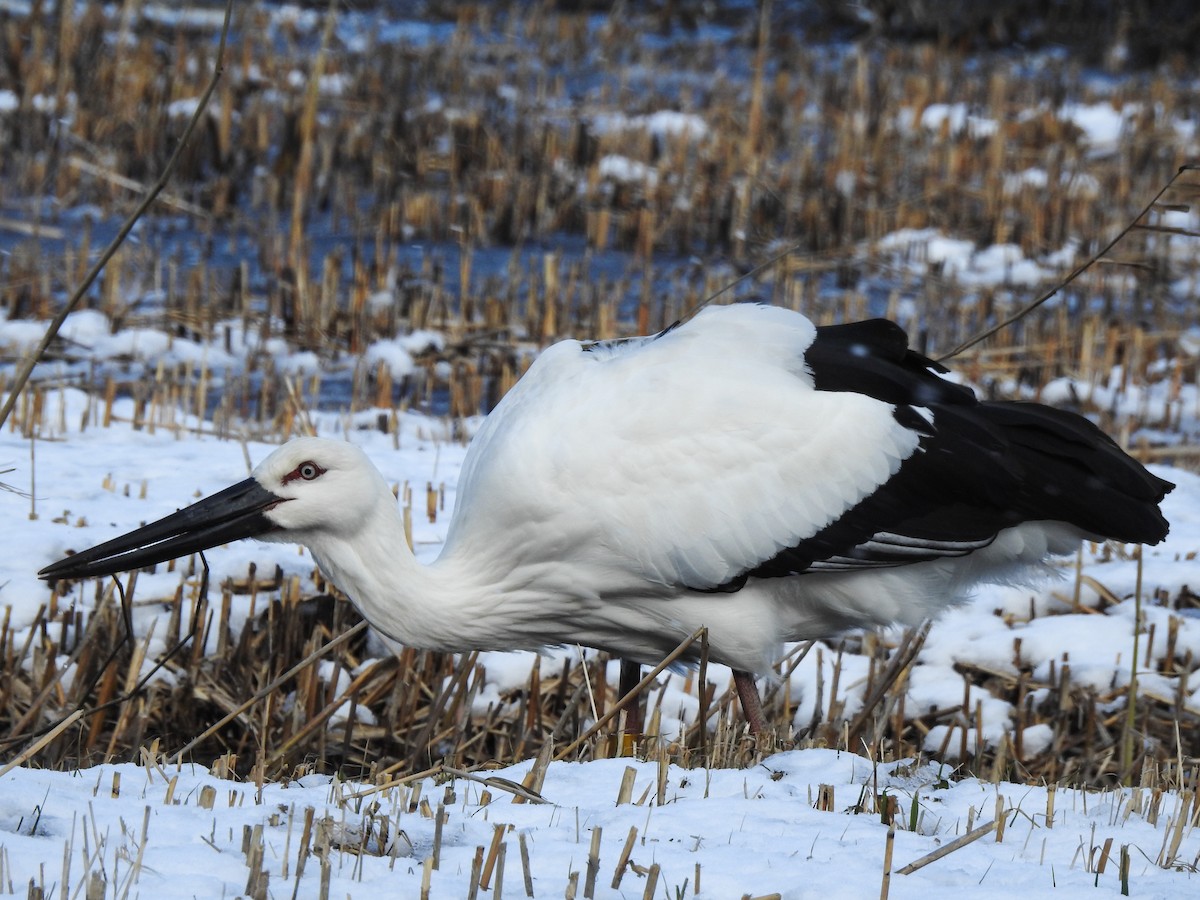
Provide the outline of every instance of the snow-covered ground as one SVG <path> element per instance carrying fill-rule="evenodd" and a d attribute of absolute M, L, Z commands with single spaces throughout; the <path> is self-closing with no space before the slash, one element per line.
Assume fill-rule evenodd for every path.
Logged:
<path fill-rule="evenodd" d="M 885 791 L 899 798 L 890 896 L 950 896 L 965 889 L 1004 896 L 1021 889 L 1062 896 L 1120 892 L 1119 851 L 1128 845 L 1130 889 L 1138 896 L 1175 897 L 1194 889 L 1200 839 L 1175 793 L 1056 791 L 1051 827 L 1046 788 L 954 779 L 952 758 L 943 766 L 880 765 L 851 754 L 811 750 L 781 754 L 750 770 L 684 770 L 622 760 L 551 764 L 541 792 L 549 804 L 516 804 L 500 784 L 421 782 L 422 806 L 409 786 L 357 797 L 366 787 L 313 776 L 285 786 L 226 782 L 196 767 L 106 766 L 66 774 L 17 768 L 0 775 L 0 892 L 19 890 L 32 879 L 54 896 L 70 896 L 98 871 L 118 896 L 233 896 L 246 891 L 260 825 L 261 867 L 269 873 L 271 895 L 319 896 L 326 877 L 330 896 L 417 896 L 435 840 L 437 804 L 446 806 L 437 870 L 429 873 L 432 897 L 466 897 L 477 847 L 505 846 L 504 893 L 524 896 L 523 837 L 536 896 L 559 896 L 575 877 L 583 897 L 593 832 L 600 828 L 595 896 L 627 896 L 667 896 L 709 896 L 865 897 L 880 890 L 887 834 L 871 798 Z M 42 428 L 33 442 L 7 427 L 0 436 L 0 465 L 6 485 L 35 494 L 0 493 L 10 522 L 0 563 L 0 597 L 17 629 L 30 623 L 48 591 L 34 573 L 49 561 L 131 529 L 241 478 L 271 447 L 206 436 L 204 422 L 180 420 L 180 428 L 131 429 L 132 401 L 117 400 L 112 427 L 99 427 L 95 400 L 72 388 L 47 393 Z M 960 660 L 1015 673 L 1020 662 L 1043 674 L 1066 657 L 1075 680 L 1107 690 L 1127 683 L 1133 646 L 1136 563 L 1093 547 L 1085 555 L 1081 605 L 1096 605 L 1096 583 L 1123 600 L 1104 615 L 1066 611 L 1074 580 L 1031 589 L 986 588 L 972 604 L 945 613 L 934 626 L 908 683 L 908 711 L 961 704 L 964 682 L 953 666 Z M 404 415 L 398 437 L 377 432 L 373 412 L 357 418 L 314 413 L 319 432 L 361 443 L 391 482 L 444 485 L 449 510 L 465 450 L 442 421 Z M 1145 550 L 1144 589 L 1172 593 L 1200 579 L 1200 479 L 1182 470 L 1159 470 L 1179 485 L 1163 506 L 1173 528 L 1167 543 Z M 244 542 L 208 553 L 214 579 L 244 575 L 250 561 L 310 579 L 312 561 L 292 548 Z M 798 723 L 807 722 L 818 699 L 828 709 L 832 655 L 810 653 L 791 676 Z M 1142 613 L 1162 636 L 1172 615 L 1179 619 L 1176 655 L 1200 657 L 1200 620 L 1149 603 Z M 1177 681 L 1156 671 L 1166 641 L 1151 642 L 1147 628 L 1139 635 L 1143 689 L 1173 697 Z M 898 870 L 995 818 L 998 804 L 1005 810 L 1002 841 L 992 832 L 909 875 Z M 666 734 L 694 718 L 697 703 L 677 675 L 660 694 Z M 525 680 L 531 665 L 523 654 L 485 654 L 481 659 L 496 690 Z M 984 709 L 984 740 L 995 743 L 1013 723 L 1012 706 L 975 688 Z M 435 556 L 449 517 L 413 519 L 418 556 Z M 839 696 L 852 716 L 864 689 L 857 657 L 843 657 Z M 180 575 L 163 571 L 138 578 L 138 598 L 172 597 Z M 139 604 L 134 628 L 146 635 L 161 609 Z M 1023 732 L 1026 753 L 1040 752 L 1049 736 L 1034 726 Z M 630 805 L 615 802 L 627 765 L 636 773 Z M 611 887 L 630 829 L 637 829 L 619 887 Z M 304 821 L 311 807 L 316 819 L 302 871 Z M 520 782 L 529 762 L 489 776 Z M 935 750 L 947 740 L 943 725 L 930 733 L 926 749 Z M 821 784 L 833 786 L 834 802 L 817 809 Z M 709 678 L 724 685 L 729 675 L 714 665 Z M 233 610 L 234 627 L 249 610 Z"/>
<path fill-rule="evenodd" d="M 65 897 L 419 897 L 425 881 L 432 897 L 539 897 L 874 897 L 882 891 L 890 833 L 877 810 L 879 794 L 897 798 L 890 897 L 1132 896 L 1174 898 L 1196 893 L 1200 848 L 1195 794 L 1133 789 L 1092 792 L 980 781 L 953 774 L 960 738 L 939 724 L 927 736 L 924 751 L 950 754 L 942 763 L 887 763 L 823 749 L 781 753 L 747 770 L 686 770 L 627 760 L 550 764 L 539 792 L 545 803 L 514 803 L 509 787 L 525 778 L 532 762 L 449 782 L 427 778 L 383 790 L 320 776 L 261 786 L 155 760 L 61 773 L 0 765 L 0 893 Z M 116 536 L 239 479 L 272 448 L 255 440 L 217 439 L 209 422 L 183 417 L 134 430 L 132 401 L 117 400 L 114 425 L 101 428 L 99 402 L 67 387 L 50 393 L 34 441 L 9 424 L 0 433 L 0 498 L 7 520 L 0 557 L 0 614 L 19 645 L 49 594 L 35 572 L 60 556 Z M 935 622 L 905 685 L 908 715 L 964 703 L 961 662 L 1046 682 L 1053 667 L 1069 660 L 1073 682 L 1116 695 L 1128 683 L 1136 645 L 1141 691 L 1200 710 L 1200 686 L 1161 672 L 1171 623 L 1176 657 L 1200 659 L 1200 618 L 1152 602 L 1134 614 L 1138 564 L 1123 552 L 1086 548 L 1078 590 L 1069 560 L 1063 580 L 1034 589 L 990 587 Z M 1019 141 L 1000 174 L 1006 199 L 1060 189 L 1069 197 L 1095 197 L 1109 186 L 1092 173 L 1097 160 L 1143 158 L 1129 136 L 1153 128 L 1163 159 L 1194 160 L 1200 134 L 1192 107 L 1129 99 L 1105 80 L 1087 79 L 1055 102 L 987 106 L 940 89 L 946 100 L 901 107 L 879 129 L 903 138 L 972 139 L 972 153 L 1010 128 L 1039 120 L 1073 134 L 1077 150 L 1049 163 Z M 702 25 L 700 43 L 717 46 L 720 71 L 686 65 L 670 77 L 684 92 L 648 90 L 640 112 L 627 111 L 628 96 L 664 77 L 651 66 L 621 66 L 619 85 L 586 47 L 583 72 L 565 80 L 592 134 L 608 139 L 603 155 L 583 166 L 559 157 L 553 172 L 583 198 L 619 185 L 663 193 L 674 209 L 700 212 L 697 193 L 662 147 L 687 146 L 698 159 L 728 133 L 721 116 L 688 111 L 710 85 L 744 79 L 751 40 Z M 127 379 L 175 365 L 205 370 L 210 388 L 267 356 L 278 373 L 351 377 L 360 366 L 383 367 L 397 380 L 420 370 L 419 356 L 440 335 L 376 335 L 360 356 L 331 361 L 232 321 L 214 324 L 209 342 L 154 319 L 163 298 L 149 289 L 130 299 L 139 327 L 117 330 L 95 309 L 74 313 L 63 330 L 65 360 L 39 365 L 35 379 L 91 378 L 112 365 Z M 1090 251 L 1075 235 L 1035 253 L 1014 243 L 992 245 L 940 228 L 899 229 L 857 249 L 915 284 L 932 276 L 969 291 L 995 290 L 998 310 L 1062 277 Z M 391 483 L 443 486 L 450 510 L 465 449 L 446 422 L 404 414 L 396 437 L 376 431 L 377 410 L 354 416 L 312 413 L 319 432 L 361 443 Z M 506 28 L 518 51 L 485 55 L 494 90 L 474 101 L 433 91 L 411 113 L 444 119 L 445 146 L 462 116 L 507 108 L 533 130 L 566 116 L 566 105 L 527 78 L 534 47 Z M 1200 580 L 1200 477 L 1160 467 L 1179 486 L 1163 505 L 1173 529 L 1166 543 L 1144 551 L 1143 596 L 1172 596 Z M 1200 392 L 1194 383 L 1128 386 L 1119 372 L 1107 383 L 1062 378 L 1041 390 L 1047 400 L 1086 398 L 1104 409 L 1196 426 Z M 837 699 L 848 717 L 860 708 L 868 679 L 865 658 L 827 653 L 813 652 L 788 675 L 799 726 Z M 1168 296 L 1184 309 L 1197 294 L 1197 209 L 1168 204 L 1152 214 L 1149 249 L 1163 251 Z M 343 10 L 336 25 L 340 44 L 358 55 L 386 43 L 449 44 L 458 26 L 451 20 L 425 23 L 400 4 L 397 21 L 381 20 L 373 8 Z M 277 565 L 311 589 L 312 560 L 292 547 L 241 543 L 207 553 L 215 580 Z M 277 71 L 233 60 L 225 79 L 283 108 L 308 85 L 302 64 Z M 530 655 L 489 653 L 479 658 L 489 678 L 476 703 L 482 707 L 528 678 Z M 672 674 L 655 693 L 668 738 L 696 717 L 695 686 Z M 285 3 L 266 12 L 267 42 L 321 33 L 322 11 Z M 1015 726 L 1013 705 L 973 686 L 967 704 L 982 708 L 982 726 L 965 736 L 995 745 Z M 151 2 L 134 13 L 162 27 L 216 30 L 222 13 Z M 0 321 L 0 357 L 19 360 L 44 334 L 45 321 Z M 28 98 L 32 109 L 69 124 L 78 113 L 78 96 L 43 92 Z M 157 634 L 149 655 L 164 649 L 161 604 L 138 603 L 133 610 L 137 635 Z M 449 522 L 412 519 L 418 557 L 435 557 Z M 173 597 L 181 575 L 161 570 L 137 579 L 138 600 Z M 356 85 L 347 72 L 329 72 L 317 86 L 323 97 L 353 99 Z M 867 168 L 836 173 L 837 190 L 851 203 L 870 185 Z M 1021 733 L 1026 755 L 1047 751 L 1050 727 L 1034 724 Z M 921 326 L 918 302 L 904 289 L 897 312 L 904 325 Z M 600 34 L 610 17 L 596 15 L 585 34 L 601 56 L 612 56 Z M 0 0 L 0 15 L 28 19 L 42 4 Z M 22 96 L 0 88 L 0 121 L 20 115 Z M 814 98 L 795 121 L 814 127 L 830 110 Z M 181 96 L 164 109 L 172 119 L 191 115 L 198 98 Z M 230 622 L 235 629 L 249 614 L 249 600 L 235 596 Z M 1200 330 L 1180 339 L 1180 356 L 1200 354 Z M 367 299 L 373 311 L 396 301 L 387 289 Z M 708 678 L 724 690 L 729 671 L 712 665 Z M 86 618 L 90 590 L 74 594 Z M 632 50 L 662 37 L 646 32 Z"/>
<path fill-rule="evenodd" d="M 787 897 L 855 898 L 880 896 L 889 832 L 878 814 L 854 809 L 884 792 L 898 799 L 890 898 L 1014 897 L 1094 898 L 1121 894 L 1121 856 L 1125 849 L 1131 896 L 1175 899 L 1195 893 L 1200 840 L 1176 795 L 1127 790 L 1093 793 L 949 779 L 939 766 L 878 765 L 854 754 L 808 750 L 777 754 L 751 770 L 685 770 L 623 760 L 550 764 L 540 794 L 546 803 L 516 803 L 504 784 L 523 780 L 530 762 L 486 774 L 494 782 L 419 783 L 382 792 L 313 775 L 287 785 L 236 783 L 213 777 L 199 767 L 102 766 L 79 772 L 16 770 L 0 778 L 0 893 L 23 892 L 31 880 L 49 897 L 72 896 L 98 872 L 110 887 L 104 896 L 162 898 L 246 896 L 253 871 L 264 870 L 271 897 L 418 897 L 428 873 L 431 898 L 525 897 L 527 872 L 534 897 L 688 898 Z M 903 870 L 979 828 L 976 840 L 907 874 Z M 625 773 L 632 772 L 631 802 L 617 803 Z M 481 856 L 481 888 L 472 895 L 472 870 Z M 1002 809 L 1004 834 L 986 830 Z M 819 805 L 822 784 L 832 788 L 832 801 Z"/>

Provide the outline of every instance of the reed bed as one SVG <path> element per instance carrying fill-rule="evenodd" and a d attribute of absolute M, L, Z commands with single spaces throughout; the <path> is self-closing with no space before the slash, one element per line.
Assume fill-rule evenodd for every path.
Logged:
<path fill-rule="evenodd" d="M 1151 670 L 1179 679 L 1174 696 L 1138 693 L 1132 725 L 1127 722 L 1128 685 L 1116 684 L 1104 691 L 1072 682 L 1069 658 L 1050 665 L 1050 676 L 1037 677 L 1016 640 L 1011 670 L 962 663 L 963 704 L 929 711 L 906 709 L 906 681 L 925 634 L 911 631 L 896 644 L 870 634 L 810 645 L 802 651 L 832 657 L 828 705 L 818 704 L 809 721 L 798 724 L 786 679 L 766 692 L 765 705 L 772 732 L 755 740 L 745 732 L 733 686 L 706 682 L 700 707 L 705 718 L 668 742 L 657 738 L 663 691 L 654 684 L 645 693 L 649 714 L 646 735 L 624 736 L 618 719 L 583 743 L 575 740 L 618 699 L 602 654 L 555 664 L 533 656 L 527 681 L 489 704 L 478 702 L 487 675 L 475 658 L 408 649 L 396 657 L 375 658 L 354 609 L 334 592 L 301 597 L 295 581 L 252 573 L 250 578 L 207 589 L 201 576 L 186 579 L 173 601 L 137 600 L 134 580 L 126 602 L 162 608 L 162 622 L 146 637 L 129 641 L 118 595 L 97 583 L 94 609 L 43 607 L 30 631 L 0 620 L 2 757 L 59 769 L 134 758 L 143 746 L 173 759 L 219 762 L 230 775 L 278 780 L 315 771 L 380 781 L 444 768 L 471 772 L 531 757 L 586 759 L 631 754 L 687 765 L 745 766 L 780 748 L 815 746 L 846 749 L 884 761 L 932 755 L 983 779 L 1102 786 L 1133 782 L 1147 766 L 1200 767 L 1200 760 L 1183 750 L 1200 746 L 1200 714 L 1188 703 L 1199 660 L 1175 649 L 1175 627 L 1148 640 L 1167 646 Z M 977 687 L 1012 704 L 1015 726 L 998 745 L 985 740 L 982 706 L 968 699 Z M 870 661 L 861 706 L 848 713 L 841 661 L 854 654 Z M 255 595 L 262 610 L 238 632 L 228 624 L 233 593 Z M 1190 616 L 1200 607 L 1200 598 L 1187 593 L 1147 601 Z M 1037 753 L 1025 750 L 1023 732 L 1034 726 L 1051 729 L 1052 741 Z M 155 638 L 170 647 L 152 674 L 148 647 Z M 930 753 L 926 736 L 938 725 L 949 726 L 938 750 Z M 1131 726 L 1138 736 L 1134 753 L 1122 754 L 1124 735 Z M 217 650 L 206 655 L 197 650 L 215 635 Z M 43 736 L 66 720 L 68 727 L 47 739 Z"/>
<path fill-rule="evenodd" d="M 920 302 L 915 322 L 932 347 L 951 348 L 990 321 L 1025 285 L 975 286 L 930 270 L 915 277 L 880 240 L 902 229 L 932 228 L 982 244 L 1012 244 L 1031 260 L 1116 233 L 1189 156 L 1189 144 L 1172 123 L 1193 116 L 1190 85 L 1167 69 L 1130 76 L 1102 93 L 1071 60 L 1045 55 L 1034 66 L 1000 55 L 968 56 L 930 45 L 859 45 L 843 55 L 804 48 L 784 26 L 755 16 L 686 42 L 640 40 L 657 22 L 498 4 L 467 8 L 429 27 L 430 39 L 376 43 L 362 53 L 255 6 L 239 10 L 233 54 L 200 138 L 191 144 L 140 248 L 125 248 L 90 302 L 119 327 L 153 324 L 171 334 L 219 338 L 220 322 L 236 317 L 327 359 L 357 352 L 398 328 L 440 327 L 456 338 L 545 341 L 562 336 L 606 338 L 662 326 L 783 245 L 797 248 L 750 291 L 828 318 L 902 299 Z M 27 232 L 73 237 L 58 253 L 38 241 L 17 241 L 0 274 L 0 306 L 8 318 L 47 316 L 94 249 L 90 232 L 53 211 L 92 208 L 101 223 L 126 211 L 168 155 L 211 68 L 211 34 L 201 19 L 109 18 L 95 2 L 75 13 L 7 19 L 8 88 L 18 104 L 0 118 L 11 151 L 3 165 L 5 217 Z M 1173 258 L 1168 234 L 1137 233 L 1086 284 L 1086 302 L 1110 317 L 1166 330 L 1178 322 L 1169 276 L 1195 275 L 1195 259 Z M 1127 119 L 1111 146 L 1093 145 L 1060 103 L 1105 105 Z M 1010 339 L 1028 346 L 1054 324 L 1036 320 Z M 476 271 L 498 248 L 515 248 L 509 264 Z M 1195 182 L 1165 200 L 1164 210 L 1194 201 Z M 54 111 L 70 108 L 70 131 L 60 140 Z M 728 263 L 728 269 L 690 265 L 692 255 Z M 123 26 L 125 39 L 110 53 L 103 46 Z"/>
<path fill-rule="evenodd" d="M 1195 117 L 1193 83 L 1166 67 L 1134 74 L 1103 90 L 1068 56 L 964 55 L 943 44 L 865 42 L 834 54 L 805 44 L 780 15 L 721 21 L 686 40 L 652 41 L 661 13 L 599 17 L 546 6 L 495 3 L 433 12 L 424 38 L 360 43 L 323 35 L 319 17 L 286 17 L 261 4 L 239 7 L 232 53 L 200 138 L 189 145 L 170 189 L 85 302 L 117 331 L 140 327 L 229 352 L 237 366 L 92 359 L 87 348 L 62 339 L 39 369 L 8 426 L 30 436 L 46 434 L 47 394 L 75 384 L 93 395 L 87 427 L 195 428 L 278 440 L 304 430 L 307 408 L 373 411 L 384 431 L 413 406 L 460 419 L 491 409 L 539 347 L 558 337 L 609 338 L 663 327 L 721 289 L 798 308 L 822 324 L 883 313 L 903 322 L 923 351 L 938 355 L 1019 307 L 1037 288 L 1021 280 L 975 281 L 928 258 L 926 244 L 898 245 L 889 237 L 906 228 L 1017 248 L 1025 259 L 1045 261 L 1047 284 L 1065 270 L 1051 256 L 1074 243 L 1086 254 L 1125 226 L 1194 151 L 1174 123 Z M 127 640 L 119 598 L 98 585 L 88 616 L 48 603 L 28 632 L 0 621 L 0 756 L 58 768 L 133 757 L 143 748 L 185 755 L 245 777 L 282 778 L 319 770 L 380 780 L 446 766 L 467 771 L 565 746 L 615 699 L 597 660 L 542 671 L 483 713 L 475 702 L 484 677 L 473 660 L 408 650 L 396 659 L 369 661 L 361 631 L 321 657 L 312 654 L 359 621 L 334 592 L 306 598 L 277 575 L 208 587 L 191 577 L 178 597 L 126 600 L 162 606 L 172 654 L 154 679 L 139 685 L 149 643 Z M 104 235 L 163 166 L 211 69 L 213 24 L 203 16 L 157 17 L 150 8 L 66 2 L 0 19 L 0 87 L 16 99 L 0 120 L 7 151 L 0 163 L 0 316 L 45 320 L 86 269 Z M 919 648 L 919 633 L 896 649 L 869 635 L 809 650 L 871 659 L 870 704 L 850 717 L 835 703 L 797 731 L 786 692 L 768 698 L 776 734 L 755 744 L 740 730 L 730 690 L 707 690 L 711 723 L 667 745 L 645 740 L 638 753 L 688 764 L 750 764 L 771 748 L 820 744 L 896 758 L 919 755 L 929 729 L 950 724 L 942 752 L 981 777 L 1097 784 L 1137 778 L 1200 737 L 1183 695 L 1137 699 L 1137 753 L 1122 759 L 1121 687 L 1102 694 L 1071 683 L 1068 661 L 1048 680 L 964 666 L 964 693 L 981 686 L 1020 710 L 1011 741 L 976 748 L 977 710 L 964 706 L 909 716 L 904 709 L 904 660 Z M 1073 401 L 1146 457 L 1194 466 L 1198 360 L 1185 349 L 1193 311 L 1172 286 L 1198 274 L 1173 214 L 1193 207 L 1200 180 L 1183 176 L 1111 254 L 1059 298 L 954 363 L 982 391 L 1036 397 L 1062 375 L 1082 386 L 1118 386 L 1108 401 L 1081 394 Z M 375 342 L 426 329 L 441 334 L 400 378 L 363 355 Z M 1127 117 L 1113 143 L 1097 148 L 1064 111 L 1064 103 L 1105 105 Z M 238 633 L 228 627 L 229 599 L 236 591 L 261 597 L 261 614 Z M 273 340 L 320 363 L 300 375 L 255 349 Z M 1052 728 L 1052 751 L 1029 757 L 1020 734 L 1034 724 Z M 580 758 L 614 754 L 624 745 L 610 730 L 572 751 Z M 198 654 L 197 628 L 218 634 L 218 654 Z M 1163 672 L 1191 674 L 1197 661 L 1168 654 Z M 1139 440 L 1149 427 L 1183 438 L 1166 446 Z M 136 398 L 130 423 L 113 415 L 116 396 Z M 1190 610 L 1198 601 L 1187 593 L 1153 602 Z M 958 124 L 949 107 L 968 109 L 978 124 Z"/>

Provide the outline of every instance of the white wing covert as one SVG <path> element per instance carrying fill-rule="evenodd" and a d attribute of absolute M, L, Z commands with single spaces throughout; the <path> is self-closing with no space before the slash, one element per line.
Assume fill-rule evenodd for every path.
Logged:
<path fill-rule="evenodd" d="M 920 435 L 897 422 L 891 405 L 861 394 L 817 392 L 803 359 L 817 332 L 808 320 L 769 306 L 746 305 L 702 311 L 689 322 L 656 337 L 587 347 L 570 340 L 548 348 L 488 418 L 469 451 L 458 493 L 468 504 L 456 512 L 445 552 L 485 553 L 514 566 L 549 561 L 604 568 L 615 585 L 621 572 L 634 581 L 713 590 L 820 531 L 888 480 L 917 449 Z M 525 541 L 530 525 L 557 540 Z"/>

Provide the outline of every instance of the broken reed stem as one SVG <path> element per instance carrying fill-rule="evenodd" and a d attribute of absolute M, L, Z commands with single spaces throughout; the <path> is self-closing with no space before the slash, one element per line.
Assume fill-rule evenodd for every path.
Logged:
<path fill-rule="evenodd" d="M 930 853 L 899 869 L 897 874 L 908 875 L 968 845 L 990 833 L 998 827 L 998 820 L 992 821 L 971 831 Z"/>
<path fill-rule="evenodd" d="M 523 829 L 518 836 L 519 852 L 522 864 L 523 878 L 525 890 L 528 897 L 534 897 L 534 891 L 530 857 L 527 842 L 526 833 Z"/>
<path fill-rule="evenodd" d="M 599 854 L 602 832 L 602 826 L 596 825 L 592 830 L 585 876 L 584 898 L 594 898 L 596 880 L 599 870 Z"/>
<path fill-rule="evenodd" d="M 619 889 L 626 868 L 629 862 L 635 842 L 637 838 L 638 830 L 636 826 L 631 826 L 622 850 L 615 868 L 611 884 L 613 890 Z"/>
<path fill-rule="evenodd" d="M 364 620 L 323 645 L 257 692 L 250 698 L 228 713 L 198 736 L 183 746 L 175 755 L 175 763 L 181 763 L 188 752 L 216 732 L 315 662 L 319 658 L 367 629 L 368 623 Z"/>
<path fill-rule="evenodd" d="M 443 765 L 439 767 L 439 772 L 467 780 L 510 793 L 519 798 L 538 804 L 546 804 L 551 802 L 529 787 L 498 777 L 481 777 L 464 770 Z"/>
<path fill-rule="evenodd" d="M 886 838 L 881 889 L 880 896 L 880 900 L 888 900 L 892 870 L 892 863 L 896 829 L 895 822 L 889 824 Z"/>
<path fill-rule="evenodd" d="M 490 890 L 491 882 L 499 855 L 507 825 L 498 823 L 494 828 L 492 840 L 489 846 L 482 868 L 479 885 L 482 890 Z M 497 884 L 496 895 L 503 889 Z"/>
<path fill-rule="evenodd" d="M 420 781 L 430 777 L 435 777 L 443 771 L 443 765 L 439 764 L 424 770 L 381 783 L 348 795 L 347 800 L 357 800 L 407 784 Z"/>
<path fill-rule="evenodd" d="M 661 865 L 655 861 L 650 867 L 646 877 L 646 881 L 642 896 L 643 900 L 654 900 L 654 897 L 661 871 Z"/>
<path fill-rule="evenodd" d="M 71 715 L 66 717 L 53 728 L 19 753 L 0 769 L 0 777 L 7 773 L 16 767 L 21 765 L 58 737 L 62 733 L 91 710 L 76 709 Z"/>
<path fill-rule="evenodd" d="M 147 191 L 145 184 L 88 161 L 74 154 L 65 161 L 70 167 L 111 182 L 130 191 L 139 192 Z M 159 198 L 163 204 L 173 207 L 190 216 L 201 219 L 210 219 L 211 215 L 208 211 L 173 194 L 160 193 Z"/>

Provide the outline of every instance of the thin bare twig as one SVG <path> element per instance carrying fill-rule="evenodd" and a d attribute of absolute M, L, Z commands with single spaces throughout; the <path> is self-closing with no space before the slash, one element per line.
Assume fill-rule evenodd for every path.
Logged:
<path fill-rule="evenodd" d="M 937 360 L 943 362 L 978 344 L 1016 322 L 1060 292 L 1096 263 L 1107 255 L 1112 248 L 1137 226 L 1139 221 L 1151 210 L 1184 172 L 1196 170 L 1200 170 L 1200 165 L 1188 164 L 1181 167 L 1132 220 L 1107 244 L 1075 269 L 1064 279 L 1049 290 L 1007 318 L 962 343 Z"/>
<path fill-rule="evenodd" d="M 223 60 L 234 0 L 227 0 L 213 74 L 189 122 L 161 174 L 103 252 L 50 324 L 35 350 L 25 359 L 15 377 L 12 388 L 0 411 L 0 428 L 6 422 L 14 407 L 18 396 L 28 381 L 34 368 L 58 333 L 66 318 L 75 308 L 149 207 L 153 204 L 170 179 L 181 155 L 203 114 L 224 70 Z"/>

